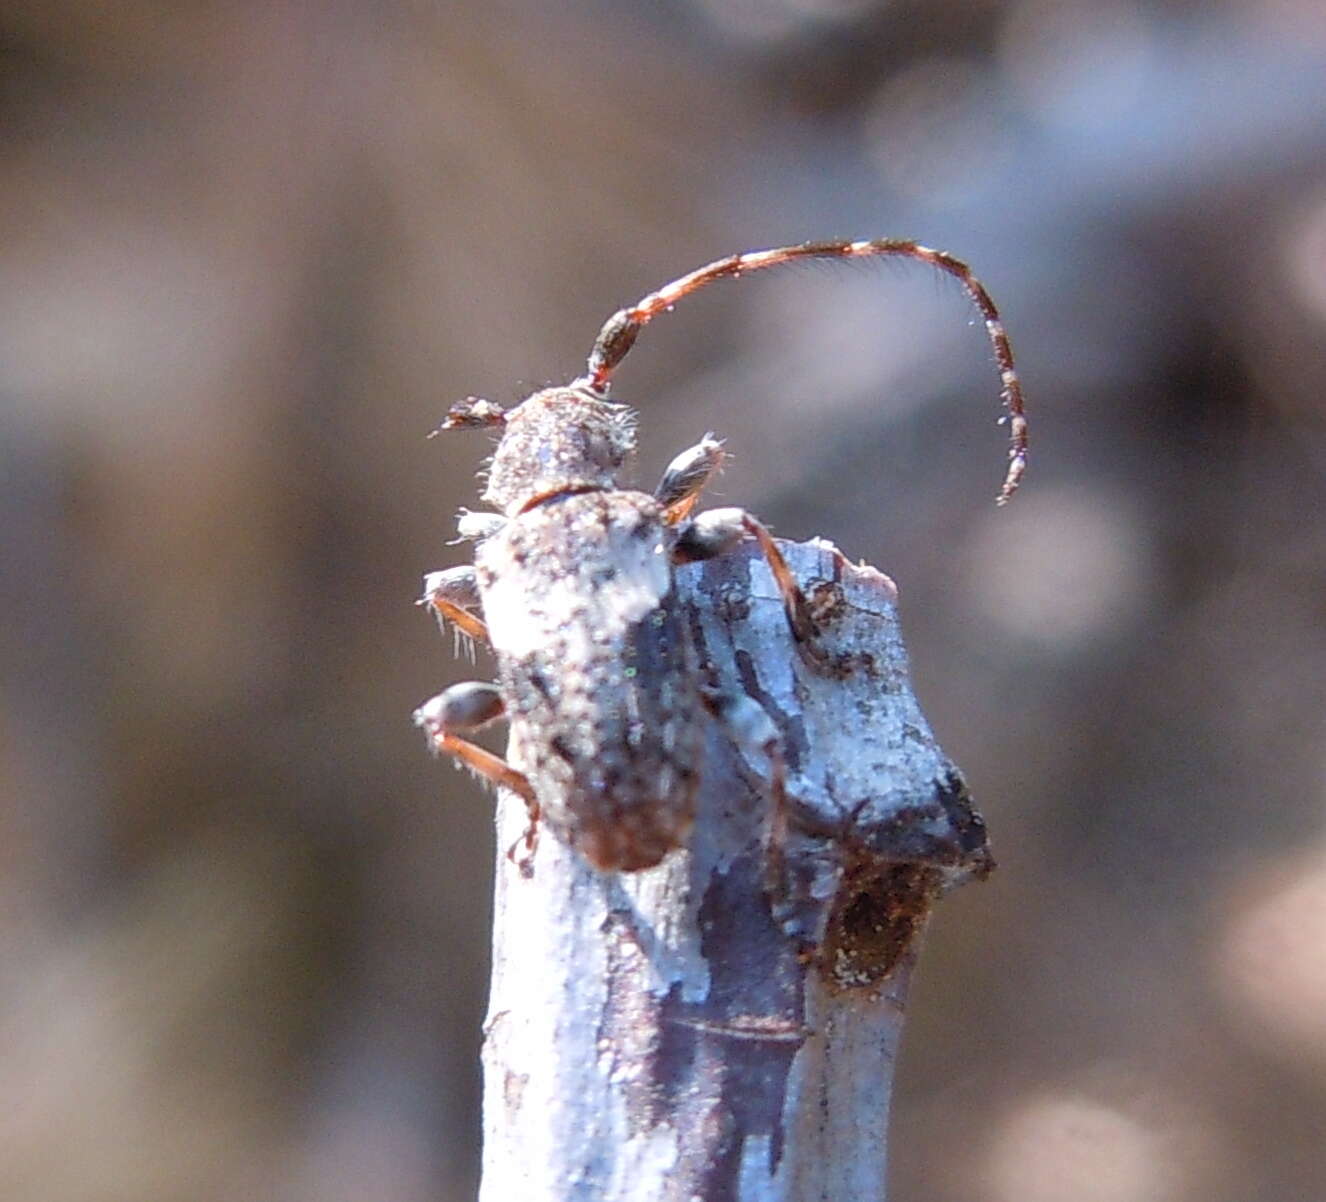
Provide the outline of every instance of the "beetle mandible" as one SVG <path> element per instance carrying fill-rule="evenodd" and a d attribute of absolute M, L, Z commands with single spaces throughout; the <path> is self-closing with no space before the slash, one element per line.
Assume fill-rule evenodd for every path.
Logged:
<path fill-rule="evenodd" d="M 433 747 L 522 798 L 529 814 L 522 869 L 528 869 L 541 822 L 601 871 L 635 871 L 654 866 L 685 841 L 694 817 L 695 775 L 706 721 L 717 715 L 737 741 L 764 747 L 778 775 L 777 732 L 752 698 L 717 696 L 705 683 L 673 583 L 672 564 L 716 556 L 748 536 L 756 539 L 776 579 L 793 634 L 808 661 L 833 670 L 817 648 L 814 615 L 766 526 L 739 508 L 716 509 L 691 516 L 701 492 L 723 464 L 723 445 L 710 435 L 672 461 L 652 495 L 619 487 L 618 480 L 635 449 L 634 414 L 607 396 L 612 376 L 649 320 L 710 283 L 807 258 L 903 257 L 923 261 L 957 278 L 981 314 L 999 371 L 1010 436 L 1009 464 L 997 503 L 1012 497 L 1026 469 L 1028 437 L 1020 383 L 998 309 L 963 261 L 910 240 L 816 242 L 732 255 L 686 274 L 610 317 L 594 342 L 585 374 L 569 384 L 538 391 L 510 410 L 473 397 L 452 406 L 437 431 L 481 427 L 501 431 L 482 498 L 498 512 L 461 515 L 460 534 L 477 542 L 475 564 L 428 574 L 422 601 L 466 634 L 491 645 L 498 664 L 498 683 L 458 683 L 425 703 L 414 714 Z M 464 737 L 505 715 L 524 756 L 520 770 Z"/>

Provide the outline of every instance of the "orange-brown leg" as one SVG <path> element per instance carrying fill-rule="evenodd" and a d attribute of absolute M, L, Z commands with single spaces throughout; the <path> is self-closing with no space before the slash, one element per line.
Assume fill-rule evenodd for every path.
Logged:
<path fill-rule="evenodd" d="M 746 511 L 734 507 L 706 511 L 689 520 L 678 533 L 673 549 L 674 560 L 683 563 L 712 558 L 729 550 L 746 534 L 754 536 L 769 567 L 783 600 L 790 627 L 799 647 L 814 660 L 821 663 L 823 658 L 818 647 L 818 631 L 805 596 L 771 534 L 764 525 Z"/>
<path fill-rule="evenodd" d="M 722 442 L 715 439 L 712 434 L 706 434 L 700 442 L 677 455 L 667 467 L 654 493 L 655 498 L 664 509 L 666 522 L 674 526 L 689 517 L 706 485 L 721 469 L 726 457 Z"/>
<path fill-rule="evenodd" d="M 431 608 L 440 619 L 449 621 L 465 634 L 478 641 L 489 643 L 487 627 L 474 611 L 482 609 L 473 565 L 462 565 L 458 567 L 428 573 L 424 578 L 423 594 L 416 604 Z"/>
<path fill-rule="evenodd" d="M 803 649 L 814 655 L 819 630 L 810 615 L 808 603 L 796 579 L 768 529 L 750 514 L 744 514 L 743 527 L 756 538 L 782 597 L 790 626 L 794 635 Z"/>
<path fill-rule="evenodd" d="M 532 858 L 537 844 L 538 822 L 541 810 L 532 785 L 527 777 L 493 753 L 459 736 L 456 732 L 478 730 L 499 718 L 504 713 L 504 704 L 496 685 L 479 682 L 465 682 L 453 686 L 425 702 L 414 713 L 415 723 L 424 729 L 435 752 L 448 754 L 481 777 L 517 794 L 525 804 L 528 820 L 525 833 L 506 853 L 527 877 L 532 872 Z M 523 843 L 525 854 L 518 861 L 514 852 Z"/>

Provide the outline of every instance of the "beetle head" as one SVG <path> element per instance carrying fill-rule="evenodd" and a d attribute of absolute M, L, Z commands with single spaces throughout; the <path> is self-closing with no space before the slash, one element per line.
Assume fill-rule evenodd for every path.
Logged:
<path fill-rule="evenodd" d="M 562 386 L 539 391 L 505 414 L 503 434 L 491 461 L 484 499 L 509 516 L 515 516 L 540 499 L 559 492 L 617 488 L 618 475 L 635 450 L 634 416 L 627 406 L 610 402 L 584 386 Z"/>

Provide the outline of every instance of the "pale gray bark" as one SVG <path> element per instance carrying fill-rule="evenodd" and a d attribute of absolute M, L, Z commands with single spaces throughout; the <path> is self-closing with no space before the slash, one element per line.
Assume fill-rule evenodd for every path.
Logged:
<path fill-rule="evenodd" d="M 679 586 L 706 669 L 717 688 L 758 699 L 780 732 L 789 775 L 786 837 L 777 837 L 767 754 L 738 747 L 718 719 L 708 719 L 697 824 L 687 846 L 650 871 L 600 874 L 552 837 L 542 838 L 530 880 L 503 857 L 498 864 L 492 989 L 484 1050 L 486 1104 L 483 1202 L 808 1202 L 878 1202 L 885 1197 L 887 1121 L 909 971 L 930 904 L 942 889 L 990 867 L 983 830 L 955 770 L 935 742 L 910 690 L 891 581 L 872 569 L 850 566 L 828 543 L 782 546 L 814 604 L 835 669 L 809 664 L 797 653 L 768 569 L 751 548 L 678 571 Z M 525 819 L 519 800 L 503 795 L 499 808 L 500 848 L 517 840 Z"/>

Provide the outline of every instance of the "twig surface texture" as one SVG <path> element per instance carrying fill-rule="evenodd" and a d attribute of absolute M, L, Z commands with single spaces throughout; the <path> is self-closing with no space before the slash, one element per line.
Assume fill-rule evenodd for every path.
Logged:
<path fill-rule="evenodd" d="M 685 846 L 651 870 L 601 873 L 554 837 L 541 838 L 530 879 L 499 857 L 490 1009 L 485 1028 L 485 1148 L 481 1202 L 880 1202 L 884 1199 L 889 1101 L 909 972 L 930 905 L 945 888 L 990 869 L 984 829 L 956 769 L 939 748 L 911 691 L 891 580 L 873 569 L 850 565 L 829 543 L 779 544 L 811 603 L 825 652 L 814 659 L 799 653 L 767 563 L 752 546 L 677 570 L 677 594 L 714 693 L 753 697 L 773 720 L 780 746 L 753 751 L 716 715 L 705 739 L 696 825 Z M 524 802 L 503 791 L 499 803 L 500 848 L 517 841 L 526 821 Z M 786 768 L 786 799 L 773 786 L 780 757 Z"/>

